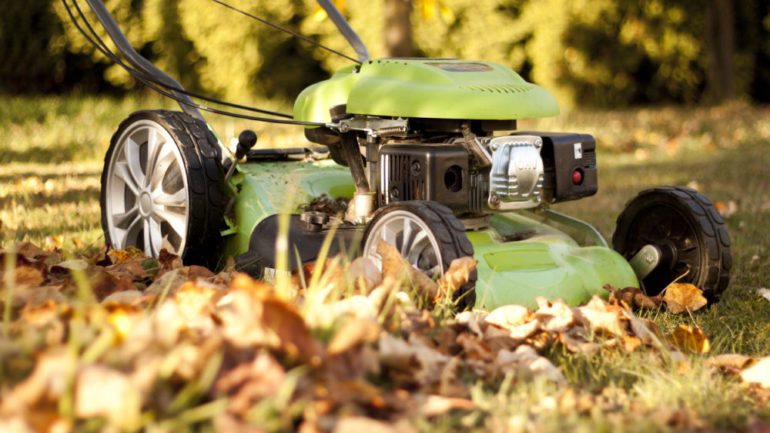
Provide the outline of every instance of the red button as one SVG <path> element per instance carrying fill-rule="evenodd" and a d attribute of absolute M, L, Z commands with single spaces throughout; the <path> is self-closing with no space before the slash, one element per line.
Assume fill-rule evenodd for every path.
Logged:
<path fill-rule="evenodd" d="M 583 178 L 583 174 L 581 170 L 579 169 L 575 169 L 572 174 L 572 181 L 574 185 L 578 185 L 582 184 Z"/>

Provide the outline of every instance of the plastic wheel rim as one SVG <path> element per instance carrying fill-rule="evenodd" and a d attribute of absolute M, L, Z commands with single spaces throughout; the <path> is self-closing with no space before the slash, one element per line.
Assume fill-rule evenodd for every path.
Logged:
<path fill-rule="evenodd" d="M 634 247 L 629 250 L 638 250 L 637 245 L 652 244 L 662 249 L 664 258 L 655 270 L 646 277 L 643 282 L 653 294 L 660 292 L 668 282 L 686 274 L 683 281 L 691 281 L 696 283 L 701 268 L 700 263 L 703 259 L 702 244 L 692 223 L 680 210 L 672 206 L 663 203 L 646 210 L 645 215 L 637 215 L 631 227 L 639 227 L 628 235 L 627 242 L 631 241 Z M 639 221 L 642 217 L 643 222 Z"/>
<path fill-rule="evenodd" d="M 397 249 L 410 265 L 432 277 L 443 275 L 443 258 L 437 241 L 432 232 L 424 221 L 409 211 L 397 210 L 384 214 L 378 218 L 370 230 L 364 246 L 364 257 L 372 259 L 379 269 L 382 269 L 382 259 L 376 250 L 380 240 L 384 241 Z"/>
<path fill-rule="evenodd" d="M 106 191 L 106 215 L 109 237 L 113 246 L 120 249 L 135 245 L 142 249 L 147 256 L 157 257 L 163 247 L 178 255 L 184 251 L 189 218 L 188 182 L 181 153 L 168 131 L 156 122 L 148 120 L 140 120 L 130 125 L 117 140 L 108 168 Z"/>

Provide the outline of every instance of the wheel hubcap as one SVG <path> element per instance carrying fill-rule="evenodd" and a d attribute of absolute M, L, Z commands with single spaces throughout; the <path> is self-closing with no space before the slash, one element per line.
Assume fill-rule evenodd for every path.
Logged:
<path fill-rule="evenodd" d="M 119 138 L 110 162 L 106 188 L 106 212 L 110 241 L 117 248 L 137 247 L 143 249 L 146 255 L 157 257 L 163 247 L 177 254 L 184 250 L 189 214 L 188 186 L 181 154 L 169 133 L 157 123 L 147 120 L 134 122 Z"/>
<path fill-rule="evenodd" d="M 443 274 L 443 263 L 441 251 L 435 238 L 425 222 L 409 212 L 399 210 L 388 213 L 376 222 L 370 231 L 364 247 L 364 255 L 374 261 L 381 270 L 382 264 L 382 259 L 376 250 L 379 242 L 383 241 L 395 247 L 411 266 L 431 277 L 435 277 Z"/>

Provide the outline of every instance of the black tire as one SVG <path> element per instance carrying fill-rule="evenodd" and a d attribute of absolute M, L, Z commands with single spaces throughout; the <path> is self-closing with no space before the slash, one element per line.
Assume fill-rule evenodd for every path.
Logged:
<path fill-rule="evenodd" d="M 228 196 L 221 159 L 221 151 L 216 138 L 205 123 L 184 113 L 161 110 L 136 111 L 122 122 L 113 136 L 105 158 L 105 163 L 101 179 L 102 189 L 100 196 L 102 226 L 107 246 L 113 246 L 108 227 L 107 208 L 107 186 L 108 169 L 119 139 L 125 131 L 138 121 L 148 121 L 155 122 L 168 132 L 181 154 L 183 169 L 187 179 L 187 195 L 189 202 L 186 239 L 183 250 L 177 253 L 182 257 L 184 264 L 194 264 L 216 269 L 221 262 L 222 243 L 221 230 L 225 228 L 224 213 L 228 200 Z"/>
<path fill-rule="evenodd" d="M 708 198 L 694 190 L 682 187 L 660 187 L 643 191 L 630 201 L 618 218 L 612 241 L 614 249 L 628 259 L 634 256 L 643 245 L 652 244 L 661 250 L 661 262 L 642 282 L 647 293 L 653 295 L 660 293 L 667 285 L 685 272 L 690 271 L 679 281 L 692 283 L 703 290 L 706 297 L 711 302 L 717 302 L 729 283 L 732 261 L 730 240 L 724 221 Z"/>
<path fill-rule="evenodd" d="M 366 242 L 371 237 L 373 227 L 381 220 L 394 212 L 403 211 L 410 213 L 425 223 L 436 241 L 441 252 L 442 265 L 443 271 L 446 271 L 453 260 L 464 257 L 474 257 L 474 249 L 466 234 L 465 228 L 448 207 L 435 202 L 421 201 L 403 201 L 382 207 L 375 214 L 365 229 L 362 248 L 366 255 Z M 476 301 L 475 288 L 477 273 L 475 269 L 470 277 L 469 282 L 462 286 L 455 294 L 458 309 L 465 310 L 473 307 Z"/>

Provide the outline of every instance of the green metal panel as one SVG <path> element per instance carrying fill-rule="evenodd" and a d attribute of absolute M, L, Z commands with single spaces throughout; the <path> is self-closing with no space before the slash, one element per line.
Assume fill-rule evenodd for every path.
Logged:
<path fill-rule="evenodd" d="M 586 301 L 594 295 L 604 296 L 608 294 L 602 287 L 607 284 L 620 288 L 640 285 L 633 270 L 624 258 L 609 248 L 598 246 L 581 247 L 569 236 L 524 215 L 513 213 L 493 215 L 490 229 L 469 233 L 469 237 L 475 248 L 475 257 L 478 261 L 478 279 L 476 289 L 477 300 L 476 308 L 492 309 L 502 305 L 519 304 L 532 308 L 536 306 L 535 298 L 541 296 L 550 299 L 561 298 L 572 306 Z M 525 240 L 502 242 L 514 230 L 532 235 Z"/>
<path fill-rule="evenodd" d="M 334 198 L 341 197 L 351 198 L 353 194 L 354 186 L 348 169 L 338 165 L 330 160 L 311 162 L 266 162 L 242 164 L 238 166 L 239 173 L 234 176 L 233 182 L 239 190 L 234 206 L 236 226 L 234 234 L 228 237 L 226 247 L 226 254 L 232 256 L 238 255 L 247 251 L 251 234 L 256 225 L 268 216 L 283 212 L 296 212 L 299 206 L 323 194 Z"/>
<path fill-rule="evenodd" d="M 602 288 L 606 283 L 618 287 L 638 286 L 638 281 L 632 269 L 625 259 L 610 249 L 602 246 L 581 246 L 570 236 L 529 215 L 518 213 L 492 214 L 489 229 L 468 232 L 468 236 L 474 246 L 478 263 L 477 308 L 492 309 L 500 305 L 517 304 L 534 307 L 536 297 L 541 296 L 551 299 L 561 298 L 573 306 L 586 301 L 595 294 L 607 296 Z M 348 169 L 329 161 L 313 162 L 270 162 L 242 164 L 233 182 L 240 188 L 234 209 L 237 225 L 235 233 L 229 236 L 226 251 L 228 255 L 238 255 L 247 251 L 251 233 L 258 223 L 268 216 L 284 211 L 296 211 L 298 206 L 324 193 L 332 197 L 351 197 L 354 189 Z"/>
<path fill-rule="evenodd" d="M 368 61 L 358 67 L 350 67 L 339 72 L 328 80 L 316 84 L 304 90 L 295 101 L 294 114 L 296 119 L 305 121 L 326 122 L 330 121 L 329 109 L 336 105 L 347 104 L 347 113 L 399 117 L 488 120 L 506 120 L 536 118 L 552 116 L 559 114 L 559 107 L 553 96 L 543 88 L 527 82 L 512 70 L 502 65 L 490 62 L 429 59 L 381 59 Z"/>

